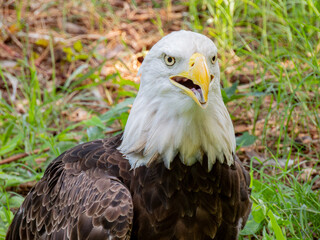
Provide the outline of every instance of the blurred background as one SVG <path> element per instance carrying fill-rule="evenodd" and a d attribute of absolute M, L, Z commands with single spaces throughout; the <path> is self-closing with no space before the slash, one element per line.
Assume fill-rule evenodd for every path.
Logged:
<path fill-rule="evenodd" d="M 219 0 L 215 1 L 203 0 L 162 1 L 158 0 L 86 0 L 41 0 L 35 1 L 13 0 L 0 0 L 0 239 L 4 239 L 6 231 L 16 210 L 29 190 L 42 175 L 48 163 L 64 151 L 79 143 L 109 136 L 121 132 L 124 127 L 133 101 L 139 87 L 139 79 L 136 75 L 146 53 L 161 37 L 173 31 L 184 29 L 203 33 L 214 41 L 218 47 L 221 73 L 222 94 L 233 121 L 237 138 L 238 156 L 252 175 L 252 191 L 253 211 L 245 228 L 241 233 L 240 239 L 320 239 L 320 165 L 320 67 L 320 0 L 256 0 Z"/>

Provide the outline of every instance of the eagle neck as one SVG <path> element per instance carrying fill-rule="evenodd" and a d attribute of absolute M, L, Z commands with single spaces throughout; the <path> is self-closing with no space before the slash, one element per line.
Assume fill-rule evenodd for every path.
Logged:
<path fill-rule="evenodd" d="M 124 131 L 122 143 L 119 148 L 120 152 L 123 153 L 130 163 L 132 168 L 150 164 L 155 161 L 163 161 L 166 167 L 170 169 L 170 164 L 178 154 L 184 164 L 190 166 L 197 162 L 201 162 L 205 153 L 208 158 L 208 170 L 210 170 L 216 161 L 225 162 L 230 165 L 234 162 L 233 155 L 235 151 L 235 139 L 233 126 L 229 115 L 221 97 L 211 94 L 209 103 L 206 109 L 202 109 L 192 102 L 188 107 L 158 99 L 147 98 L 139 94 L 134 103 Z"/>

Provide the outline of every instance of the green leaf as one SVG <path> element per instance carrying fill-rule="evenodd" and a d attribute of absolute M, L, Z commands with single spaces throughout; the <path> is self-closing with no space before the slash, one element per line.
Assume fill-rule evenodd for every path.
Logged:
<path fill-rule="evenodd" d="M 122 113 L 127 112 L 128 112 L 131 107 L 132 103 L 133 105 L 134 98 L 128 98 L 121 102 L 119 103 L 114 107 L 102 115 L 100 117 L 102 121 L 112 121 L 116 119 L 114 118 L 120 117 Z"/>
<path fill-rule="evenodd" d="M 59 142 L 62 141 L 74 141 L 78 135 L 76 132 L 62 132 L 56 136 L 56 138 Z"/>
<path fill-rule="evenodd" d="M 224 89 L 225 92 L 227 97 L 230 98 L 234 95 L 235 95 L 235 93 L 237 89 L 239 83 L 238 81 L 234 83 L 233 84 L 231 87 L 225 88 Z"/>
<path fill-rule="evenodd" d="M 244 132 L 241 136 L 237 137 L 236 138 L 236 142 L 237 146 L 241 147 L 245 146 L 249 146 L 253 144 L 256 141 L 257 137 L 249 134 L 248 132 Z"/>
<path fill-rule="evenodd" d="M 9 221 L 7 220 L 13 219 L 14 216 L 12 212 L 4 207 L 0 207 L 0 218 L 3 222 L 7 223 Z"/>
<path fill-rule="evenodd" d="M 103 138 L 105 137 L 103 130 L 102 132 L 101 129 L 96 126 L 92 127 L 89 127 L 87 130 L 88 140 L 90 141 Z"/>
<path fill-rule="evenodd" d="M 264 197 L 264 201 L 272 201 L 273 198 L 276 193 L 275 194 L 274 189 L 268 187 L 267 184 L 256 179 L 253 179 L 253 183 L 252 181 L 253 187 L 253 191 L 258 192 L 259 192 L 263 193 Z M 260 206 L 264 204 L 263 202 L 258 204 L 260 205 Z M 261 201 L 260 198 L 259 201 Z"/>
<path fill-rule="evenodd" d="M 245 226 L 241 232 L 240 231 L 240 235 L 252 235 L 256 233 L 260 230 L 261 226 L 261 224 L 255 221 L 252 215 L 250 215 Z"/>
<path fill-rule="evenodd" d="M 276 237 L 277 240 L 284 240 L 286 239 L 283 234 L 279 225 L 278 224 L 276 219 L 272 211 L 270 209 L 268 212 L 269 219 L 270 217 L 271 225 L 275 233 Z"/>
<path fill-rule="evenodd" d="M 0 135 L 1 140 L 2 144 L 2 145 L 6 144 L 9 139 L 10 139 L 10 136 L 12 136 L 12 132 L 14 127 L 14 124 L 11 122 L 5 129 L 4 134 L 3 132 L 2 136 Z"/>
<path fill-rule="evenodd" d="M 257 207 L 253 208 L 251 213 L 255 222 L 260 223 L 264 220 L 265 220 L 265 215 L 262 207 L 260 206 L 255 206 Z"/>
<path fill-rule="evenodd" d="M 21 133 L 17 135 L 9 141 L 8 141 L 6 145 L 2 146 L 0 149 L 0 156 L 10 152 L 14 150 L 18 145 L 21 141 L 23 136 L 22 137 L 22 133 Z"/>
<path fill-rule="evenodd" d="M 118 83 L 121 87 L 126 86 L 132 86 L 136 89 L 138 90 L 140 85 L 139 84 L 134 82 L 135 81 L 125 79 L 123 78 L 119 75 L 120 79 L 117 81 L 115 82 Z"/>
<path fill-rule="evenodd" d="M 136 97 L 136 92 L 128 91 L 118 91 L 118 97 L 134 97 L 132 98 Z"/>
<path fill-rule="evenodd" d="M 246 96 L 245 94 L 236 94 L 236 91 L 238 86 L 238 82 L 236 82 L 230 87 L 221 89 L 221 92 L 223 99 L 224 102 L 227 103 L 234 100 L 242 98 Z"/>
<path fill-rule="evenodd" d="M 9 198 L 9 202 L 10 208 L 15 208 L 20 207 L 20 206 L 24 200 L 24 197 L 23 197 L 19 195 L 15 195 Z"/>
<path fill-rule="evenodd" d="M 123 112 L 119 117 L 119 121 L 120 119 L 122 129 L 124 129 L 125 126 L 127 122 L 129 116 L 129 112 Z"/>
<path fill-rule="evenodd" d="M 99 127 L 99 128 L 104 130 L 105 129 L 105 125 L 104 124 L 100 118 L 96 116 L 93 116 L 93 117 L 87 120 L 83 121 L 83 123 L 87 126 L 94 126 Z"/>
<path fill-rule="evenodd" d="M 22 183 L 30 181 L 30 179 L 26 179 L 22 177 L 15 175 L 9 174 L 3 173 L 5 172 L 0 172 L 0 176 L 1 184 L 3 183 L 4 188 L 5 187 L 16 186 Z"/>
<path fill-rule="evenodd" d="M 263 229 L 263 236 L 262 240 L 273 240 L 275 239 L 271 237 L 266 230 L 265 226 Z"/>

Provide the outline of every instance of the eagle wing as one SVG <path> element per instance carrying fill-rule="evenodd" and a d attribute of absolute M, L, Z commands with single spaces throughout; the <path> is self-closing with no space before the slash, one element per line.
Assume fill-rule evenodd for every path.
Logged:
<path fill-rule="evenodd" d="M 15 216 L 7 234 L 6 240 L 32 239 L 130 239 L 133 216 L 133 206 L 131 194 L 125 185 L 108 171 L 108 165 L 107 163 L 110 159 L 113 163 L 125 161 L 116 149 L 120 142 L 121 135 L 117 136 L 109 139 L 94 141 L 79 145 L 61 155 L 50 164 L 46 170 L 44 176 L 34 187 L 27 196 L 25 200 Z"/>

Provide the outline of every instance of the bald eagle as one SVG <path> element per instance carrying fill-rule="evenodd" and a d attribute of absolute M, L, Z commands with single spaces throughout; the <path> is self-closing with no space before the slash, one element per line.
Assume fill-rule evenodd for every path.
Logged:
<path fill-rule="evenodd" d="M 236 143 L 233 126 L 221 95 L 220 84 L 220 72 L 218 64 L 217 49 L 214 43 L 204 35 L 187 31 L 178 31 L 167 35 L 154 45 L 145 58 L 139 70 L 141 77 L 141 86 L 133 105 L 123 134 L 106 139 L 98 140 L 79 145 L 65 152 L 50 163 L 45 172 L 43 177 L 31 190 L 17 212 L 7 233 L 6 240 L 31 239 L 141 239 L 145 240 L 172 239 L 237 239 L 239 232 L 246 222 L 251 209 L 250 194 L 250 177 L 235 154 Z"/>

